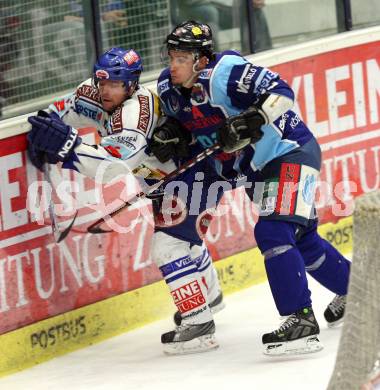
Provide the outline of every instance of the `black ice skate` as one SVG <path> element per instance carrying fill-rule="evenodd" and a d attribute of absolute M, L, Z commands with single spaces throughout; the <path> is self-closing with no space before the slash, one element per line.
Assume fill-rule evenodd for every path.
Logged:
<path fill-rule="evenodd" d="M 212 314 L 218 313 L 220 311 L 225 308 L 225 304 L 223 300 L 223 294 L 221 291 L 220 294 L 209 304 Z M 181 313 L 178 310 L 174 315 L 173 317 L 174 321 L 177 326 L 181 325 L 182 319 Z"/>
<path fill-rule="evenodd" d="M 205 352 L 219 347 L 214 335 L 215 331 L 215 324 L 213 320 L 210 321 L 202 324 L 184 324 L 177 326 L 175 330 L 162 334 L 161 339 L 163 346 L 164 353 L 171 355 L 195 353 L 200 352 Z"/>
<path fill-rule="evenodd" d="M 325 320 L 327 321 L 328 327 L 334 327 L 338 325 L 343 322 L 344 318 L 345 309 L 346 303 L 346 295 L 341 296 L 337 295 L 336 295 L 330 304 L 329 304 L 324 313 Z"/>
<path fill-rule="evenodd" d="M 277 330 L 263 335 L 262 340 L 264 347 L 264 354 L 276 356 L 280 355 L 301 354 L 316 352 L 322 349 L 323 347 L 318 338 L 319 331 L 319 327 L 314 315 L 312 308 L 304 308 L 286 318 L 286 319 Z"/>

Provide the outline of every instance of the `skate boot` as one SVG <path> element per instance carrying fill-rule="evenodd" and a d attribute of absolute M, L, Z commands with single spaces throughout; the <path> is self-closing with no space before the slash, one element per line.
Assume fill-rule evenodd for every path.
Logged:
<path fill-rule="evenodd" d="M 342 323 L 344 319 L 345 308 L 346 304 L 346 295 L 336 295 L 326 309 L 324 313 L 324 317 L 327 322 L 328 327 L 334 327 Z"/>
<path fill-rule="evenodd" d="M 301 354 L 316 352 L 322 349 L 323 347 L 318 338 L 319 332 L 319 327 L 314 315 L 312 308 L 304 308 L 288 316 L 278 329 L 270 333 L 264 334 L 262 337 L 262 341 L 264 345 L 264 354 L 274 356 L 284 355 Z"/>
<path fill-rule="evenodd" d="M 210 321 L 202 324 L 184 324 L 177 326 L 175 330 L 162 334 L 161 339 L 163 346 L 164 353 L 171 355 L 188 354 L 192 353 L 205 352 L 219 347 L 214 335 L 215 331 L 215 324 L 213 320 Z"/>
<path fill-rule="evenodd" d="M 225 304 L 223 300 L 223 294 L 221 291 L 220 293 L 209 305 L 212 314 L 218 313 L 220 311 L 225 308 Z M 174 321 L 177 326 L 181 325 L 182 319 L 181 313 L 178 310 L 174 315 L 173 317 Z"/>

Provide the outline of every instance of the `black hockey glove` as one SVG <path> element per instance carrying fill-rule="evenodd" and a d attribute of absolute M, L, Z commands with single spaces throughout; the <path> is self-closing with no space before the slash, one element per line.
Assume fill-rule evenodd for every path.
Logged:
<path fill-rule="evenodd" d="M 227 118 L 225 124 L 219 129 L 218 136 L 218 140 L 224 152 L 231 153 L 243 148 L 249 144 L 256 143 L 262 138 L 263 134 L 261 126 L 267 123 L 267 122 L 263 114 L 255 107 L 251 107 L 238 115 Z"/>
<path fill-rule="evenodd" d="M 191 134 L 183 127 L 179 121 L 171 117 L 167 117 L 166 121 L 163 124 L 156 127 L 153 133 L 152 140 L 150 147 L 151 151 L 161 163 L 164 163 L 175 157 L 180 158 L 185 158 L 189 156 L 189 144 L 191 141 Z"/>

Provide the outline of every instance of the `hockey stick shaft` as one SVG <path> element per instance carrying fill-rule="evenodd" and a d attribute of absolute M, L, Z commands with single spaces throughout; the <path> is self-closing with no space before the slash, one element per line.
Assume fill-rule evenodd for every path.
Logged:
<path fill-rule="evenodd" d="M 48 207 L 49 216 L 51 221 L 52 232 L 55 240 L 58 243 L 65 239 L 69 233 L 76 219 L 78 211 L 77 210 L 69 225 L 65 228 L 61 230 L 58 223 L 57 216 L 55 212 L 55 206 L 53 201 L 52 196 L 50 195 Z M 52 195 L 53 188 L 53 184 L 50 175 L 50 170 L 48 162 L 45 162 L 43 165 L 44 178 L 47 182 L 52 190 L 51 193 Z"/>
<path fill-rule="evenodd" d="M 141 192 L 136 195 L 131 199 L 120 206 L 108 214 L 100 218 L 87 228 L 87 232 L 95 234 L 110 232 L 110 231 L 101 229 L 100 226 L 103 223 L 112 218 L 124 210 L 128 207 L 136 203 L 137 201 L 146 197 L 163 185 L 165 185 L 173 179 L 186 171 L 215 152 L 221 148 L 220 143 L 215 143 L 214 145 L 206 149 L 193 158 L 188 161 L 175 170 L 170 173 L 149 188 L 149 191 L 145 192 Z"/>

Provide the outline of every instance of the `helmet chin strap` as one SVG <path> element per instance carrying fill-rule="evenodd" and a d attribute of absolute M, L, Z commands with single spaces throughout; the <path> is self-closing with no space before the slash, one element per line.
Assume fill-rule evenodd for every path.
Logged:
<path fill-rule="evenodd" d="M 124 82 L 126 94 L 126 100 L 132 97 L 132 96 L 138 88 L 138 83 L 137 81 L 133 81 L 129 86 L 125 83 Z"/>
<path fill-rule="evenodd" d="M 200 73 L 203 69 L 198 69 L 199 63 L 199 59 L 198 55 L 195 55 L 194 58 L 195 61 L 192 68 L 193 73 L 192 74 L 189 79 L 185 81 L 182 85 L 183 87 L 187 88 L 191 88 L 194 84 L 198 77 Z"/>

